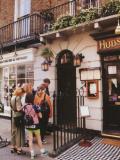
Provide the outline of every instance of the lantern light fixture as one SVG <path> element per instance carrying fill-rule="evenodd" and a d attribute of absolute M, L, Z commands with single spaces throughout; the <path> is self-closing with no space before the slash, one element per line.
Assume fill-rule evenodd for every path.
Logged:
<path fill-rule="evenodd" d="M 82 63 L 83 58 L 85 58 L 82 54 L 81 52 L 79 55 L 79 53 L 75 55 L 74 58 L 74 66 L 77 67 L 81 66 L 81 61 Z"/>
<path fill-rule="evenodd" d="M 120 24 L 119 19 L 118 17 L 118 22 L 115 30 L 115 34 L 118 34 L 116 35 L 120 34 Z"/>
<path fill-rule="evenodd" d="M 41 64 L 41 67 L 42 71 L 48 71 L 49 69 L 49 64 L 47 60 L 43 60 L 45 61 Z"/>

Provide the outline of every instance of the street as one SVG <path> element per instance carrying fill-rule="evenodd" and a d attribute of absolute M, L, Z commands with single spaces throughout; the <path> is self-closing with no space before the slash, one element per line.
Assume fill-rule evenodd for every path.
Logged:
<path fill-rule="evenodd" d="M 24 160 L 28 160 L 30 159 L 30 155 L 28 149 L 28 147 L 25 147 L 24 150 L 28 153 L 25 155 L 19 155 L 19 156 L 16 154 L 11 154 L 10 151 L 10 146 L 6 146 L 8 147 L 0 148 L 0 160 L 22 160 L 20 159 Z M 11 121 L 7 119 L 0 118 L 0 136 L 4 139 L 8 139 L 6 140 L 10 141 L 11 133 Z M 45 148 L 50 152 L 52 148 L 52 137 L 50 134 L 48 137 L 47 135 L 46 141 L 47 139 L 47 144 L 45 144 Z M 47 156 L 45 157 L 40 157 L 39 152 L 39 151 L 36 146 L 35 144 L 35 149 L 37 156 L 35 159 L 38 160 L 38 159 L 45 160 L 51 160 L 54 159 Z"/>
<path fill-rule="evenodd" d="M 120 160 L 120 148 L 116 146 L 112 145 L 104 144 L 102 142 L 103 138 L 102 137 L 98 137 L 96 136 L 91 140 L 92 144 L 92 146 L 90 147 L 82 147 L 77 144 L 76 144 L 66 151 L 57 157 L 55 158 L 50 158 L 49 156 L 43 157 L 40 156 L 39 151 L 35 143 L 35 152 L 37 156 L 36 155 L 35 160 L 54 160 L 52 159 L 61 160 Z M 27 154 L 25 155 L 23 155 L 11 154 L 10 150 L 10 146 L 6 146 L 8 147 L 0 148 L 0 160 L 28 160 L 30 159 L 30 155 L 27 147 L 22 148 L 25 150 Z M 11 126 L 10 120 L 0 118 L 0 127 L 1 125 L 0 133 L 0 137 L 1 135 L 3 139 L 6 139 L 6 137 L 9 142 L 10 138 Z M 46 149 L 50 152 L 52 152 L 53 146 L 52 147 L 53 142 L 52 135 L 48 135 L 47 137 L 46 135 L 47 144 L 44 145 Z"/>

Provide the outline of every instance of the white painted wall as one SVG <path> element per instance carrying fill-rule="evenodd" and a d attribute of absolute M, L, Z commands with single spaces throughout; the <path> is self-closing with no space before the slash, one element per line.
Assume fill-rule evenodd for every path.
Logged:
<path fill-rule="evenodd" d="M 80 80 L 79 69 L 82 68 L 86 68 L 101 67 L 99 54 L 98 56 L 97 51 L 97 42 L 90 37 L 88 33 L 84 32 L 80 33 L 82 34 L 75 34 L 69 37 L 63 37 L 56 39 L 46 46 L 44 47 L 50 47 L 56 56 L 61 50 L 67 49 L 71 50 L 74 54 L 81 53 L 85 56 L 81 65 L 81 67 L 77 68 L 76 71 L 76 80 L 78 90 L 80 87 Z M 102 130 L 102 91 L 101 80 L 99 80 L 99 98 L 95 99 L 90 99 L 86 97 L 85 98 L 85 105 L 88 105 L 90 109 L 90 116 L 91 117 L 87 118 L 86 123 L 87 128 L 95 130 Z M 56 80 L 55 73 L 55 61 L 53 62 L 51 66 L 47 72 L 41 71 L 41 64 L 43 61 L 44 60 L 40 57 L 40 53 L 44 46 L 41 45 L 39 48 L 37 53 L 35 57 L 35 63 L 34 67 L 35 73 L 34 72 L 35 82 L 35 87 L 36 87 L 42 83 L 43 79 L 46 78 L 50 78 L 51 82 L 50 87 L 51 96 L 55 88 L 55 78 Z"/>

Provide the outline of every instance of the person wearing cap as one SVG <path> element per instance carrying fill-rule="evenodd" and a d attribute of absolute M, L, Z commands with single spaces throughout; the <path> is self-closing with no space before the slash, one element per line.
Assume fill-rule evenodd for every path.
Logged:
<path fill-rule="evenodd" d="M 37 89 L 37 92 L 34 99 L 34 104 L 41 106 L 42 106 L 43 101 L 46 100 L 47 103 L 49 108 L 49 111 L 45 112 L 42 112 L 42 118 L 40 120 L 40 125 L 41 135 L 41 139 L 43 142 L 44 144 L 44 140 L 47 127 L 50 116 L 51 118 L 53 113 L 53 108 L 50 98 L 50 96 L 45 93 L 45 88 L 46 88 L 45 84 L 41 84 Z"/>

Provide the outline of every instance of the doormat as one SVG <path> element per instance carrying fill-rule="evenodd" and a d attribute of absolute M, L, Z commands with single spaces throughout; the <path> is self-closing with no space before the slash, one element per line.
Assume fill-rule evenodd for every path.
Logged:
<path fill-rule="evenodd" d="M 118 147 L 120 147 L 120 140 L 113 139 L 107 138 L 103 138 L 103 141 L 102 139 L 101 143 L 111 145 Z"/>

